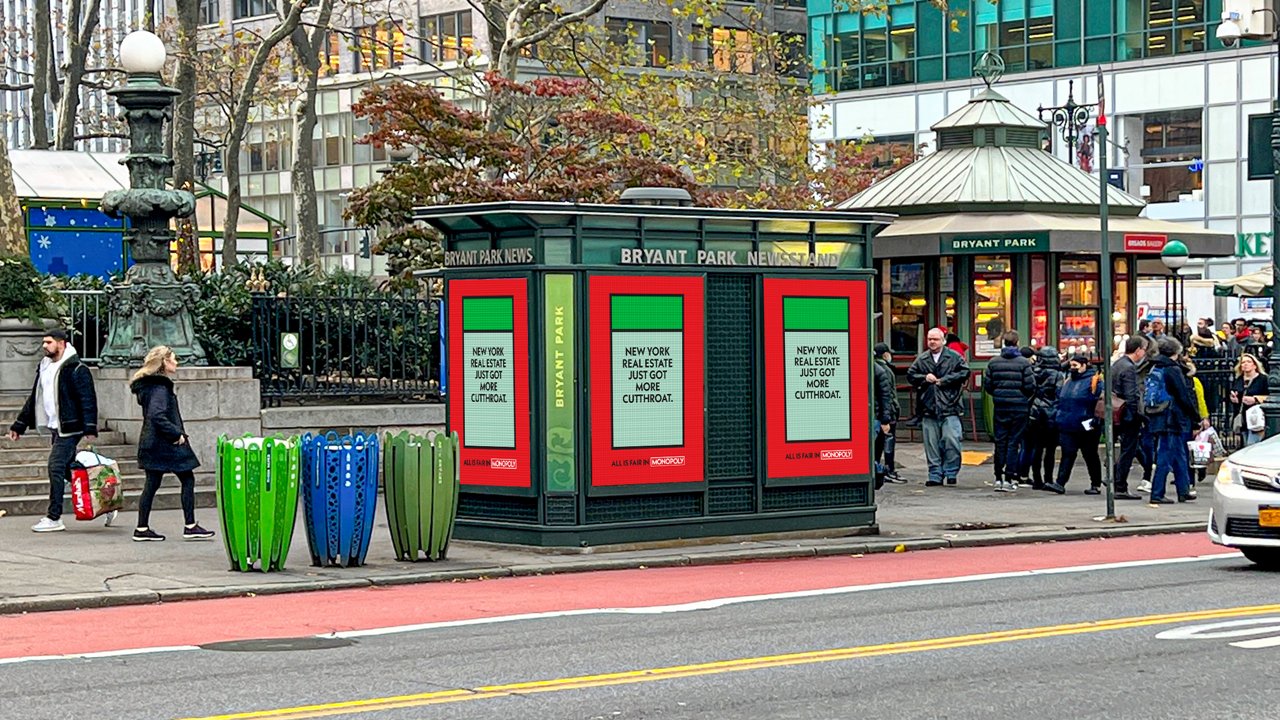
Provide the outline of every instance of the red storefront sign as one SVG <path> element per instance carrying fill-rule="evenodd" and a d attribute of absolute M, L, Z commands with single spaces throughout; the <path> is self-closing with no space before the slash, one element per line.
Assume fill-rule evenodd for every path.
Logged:
<path fill-rule="evenodd" d="M 1124 234 L 1123 239 L 1124 252 L 1141 253 L 1160 253 L 1163 249 L 1168 240 L 1167 235 L 1151 234 Z"/>
<path fill-rule="evenodd" d="M 590 278 L 589 293 L 590 325 L 590 386 L 591 484 L 594 488 L 705 482 L 704 383 L 704 282 L 701 277 L 599 276 Z"/>

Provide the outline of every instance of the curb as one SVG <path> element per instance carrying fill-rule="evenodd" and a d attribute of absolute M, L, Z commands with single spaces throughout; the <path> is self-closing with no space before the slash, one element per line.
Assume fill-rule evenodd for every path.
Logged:
<path fill-rule="evenodd" d="M 970 534 L 966 536 L 884 540 L 849 539 L 828 544 L 754 548 L 631 558 L 610 558 L 590 557 L 578 562 L 550 562 L 504 566 L 416 572 L 369 578 L 336 578 L 296 582 L 250 583 L 223 586 L 93 593 L 76 593 L 0 600 L 0 615 L 111 607 L 331 590 L 388 587 L 417 584 L 614 570 L 688 566 L 704 566 L 752 561 L 845 555 L 861 555 L 942 549 L 1088 540 L 1204 531 L 1205 522 L 1192 522 L 1140 525 L 1129 524 L 982 534 Z"/>

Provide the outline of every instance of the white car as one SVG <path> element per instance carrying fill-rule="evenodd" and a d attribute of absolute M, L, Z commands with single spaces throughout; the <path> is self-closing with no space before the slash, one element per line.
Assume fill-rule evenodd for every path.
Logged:
<path fill-rule="evenodd" d="M 1208 535 L 1214 543 L 1239 549 L 1250 561 L 1269 568 L 1280 568 L 1280 435 L 1235 452 L 1220 466 L 1214 486 L 1214 497 L 1208 525 Z"/>

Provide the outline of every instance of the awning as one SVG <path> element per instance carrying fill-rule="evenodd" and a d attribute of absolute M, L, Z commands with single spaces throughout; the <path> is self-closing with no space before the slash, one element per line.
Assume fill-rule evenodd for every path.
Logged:
<path fill-rule="evenodd" d="M 1215 296 L 1225 297 L 1229 296 L 1258 297 L 1270 294 L 1273 281 L 1273 273 L 1271 267 L 1266 267 L 1244 275 L 1221 281 L 1215 284 L 1214 291 Z"/>
<path fill-rule="evenodd" d="M 1097 252 L 1100 247 L 1100 221 L 1097 216 L 1030 212 L 1012 213 L 962 213 L 901 217 L 877 235 L 874 244 L 874 257 L 932 256 L 955 253 L 954 240 L 958 238 L 1007 237 L 1022 234 L 1032 238 L 1044 238 L 1045 242 L 1025 243 L 1024 249 L 992 249 L 991 254 L 1010 252 L 1061 252 L 1082 253 Z M 1165 240 L 1177 239 L 1185 243 L 1193 257 L 1225 257 L 1235 254 L 1236 238 L 1231 234 L 1190 224 L 1139 217 L 1110 217 L 1109 222 L 1110 250 L 1114 253 L 1139 253 L 1157 258 Z"/>

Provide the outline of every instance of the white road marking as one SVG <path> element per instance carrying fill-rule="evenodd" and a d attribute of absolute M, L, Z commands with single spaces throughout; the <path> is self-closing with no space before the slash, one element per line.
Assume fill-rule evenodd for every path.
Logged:
<path fill-rule="evenodd" d="M 671 605 L 627 608 L 596 608 L 519 614 L 346 631 L 318 634 L 310 637 L 351 639 L 417 632 L 439 629 L 599 614 L 664 614 L 704 610 L 749 603 L 857 593 L 884 590 L 948 585 L 1048 575 L 1062 575 L 1131 568 L 1194 563 L 1238 557 L 1238 553 L 1233 552 L 1171 558 L 1082 565 L 1043 569 L 978 574 L 940 578 L 889 582 L 756 595 L 721 598 Z M 201 650 L 196 645 L 156 646 L 75 654 L 30 656 L 0 659 L 0 666 L 32 662 L 108 658 Z"/>
<path fill-rule="evenodd" d="M 1266 637 L 1229 643 L 1231 646 L 1246 649 L 1262 649 L 1280 646 L 1280 616 L 1269 616 L 1187 626 L 1164 631 L 1156 635 L 1156 639 L 1171 640 L 1199 640 L 1226 639 L 1259 635 L 1269 635 Z"/>

